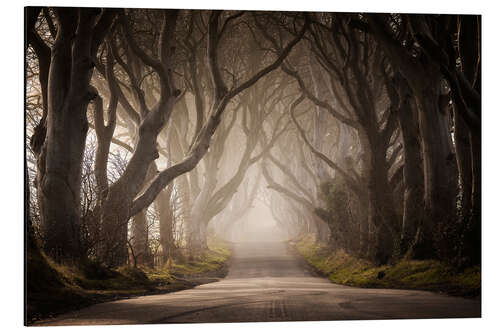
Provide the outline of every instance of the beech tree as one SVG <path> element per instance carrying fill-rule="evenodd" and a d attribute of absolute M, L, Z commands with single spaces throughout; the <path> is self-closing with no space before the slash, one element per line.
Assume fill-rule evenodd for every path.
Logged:
<path fill-rule="evenodd" d="M 53 44 L 50 50 L 50 62 L 47 58 L 47 45 L 43 43 L 30 26 L 31 45 L 36 44 L 35 49 L 39 50 L 41 67 L 41 83 L 44 101 L 44 114 L 32 140 L 32 146 L 37 158 L 38 173 L 37 180 L 40 213 L 44 239 L 44 250 L 55 259 L 79 259 L 80 197 L 82 161 L 88 127 L 86 115 L 87 107 L 95 95 L 89 85 L 94 67 L 93 59 L 116 15 L 116 11 L 85 8 L 53 8 L 57 30 Z M 30 8 L 28 21 L 35 22 L 38 11 Z"/>

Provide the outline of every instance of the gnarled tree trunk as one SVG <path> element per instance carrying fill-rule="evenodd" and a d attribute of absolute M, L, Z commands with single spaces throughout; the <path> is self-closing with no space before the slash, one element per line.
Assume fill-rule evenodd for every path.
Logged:
<path fill-rule="evenodd" d="M 72 261 L 80 257 L 79 235 L 80 231 L 80 195 L 82 164 L 88 125 L 86 114 L 88 105 L 94 96 L 93 92 L 88 88 L 93 70 L 93 59 L 107 29 L 112 22 L 114 14 L 104 11 L 96 25 L 96 19 L 101 10 L 96 9 L 56 8 L 55 11 L 58 22 L 58 30 L 52 53 L 49 73 L 47 94 L 48 98 L 47 131 L 38 161 L 39 172 L 37 178 L 38 192 L 40 196 L 40 212 L 44 242 L 43 246 L 47 254 L 56 259 L 68 259 Z"/>
<path fill-rule="evenodd" d="M 404 190 L 403 217 L 401 239 L 400 249 L 402 254 L 406 253 L 415 239 L 417 228 L 422 224 L 424 207 L 424 187 L 423 180 L 424 180 L 420 140 L 418 127 L 417 110 L 411 95 L 407 94 L 406 96 L 401 96 L 402 104 L 398 111 L 399 122 L 403 139 L 404 149 Z"/>
<path fill-rule="evenodd" d="M 456 218 L 457 176 L 456 163 L 452 148 L 450 133 L 450 114 L 440 108 L 441 76 L 434 71 L 429 70 L 427 80 L 421 80 L 413 83 L 419 111 L 419 125 L 422 142 L 424 173 L 424 197 L 425 205 L 423 222 L 418 229 L 415 243 L 413 249 L 414 258 L 429 258 L 436 257 L 433 232 L 435 226 L 439 224 L 445 225 L 453 222 Z"/>

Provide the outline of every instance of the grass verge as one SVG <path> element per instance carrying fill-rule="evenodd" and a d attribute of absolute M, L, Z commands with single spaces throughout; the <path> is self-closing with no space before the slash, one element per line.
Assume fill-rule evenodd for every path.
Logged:
<path fill-rule="evenodd" d="M 158 269 L 122 267 L 112 270 L 104 268 L 95 263 L 89 263 L 82 269 L 59 265 L 43 254 L 35 251 L 27 253 L 27 272 L 25 297 L 26 315 L 26 324 L 29 325 L 39 320 L 46 319 L 70 311 L 79 309 L 97 303 L 139 296 L 171 292 L 191 288 L 200 284 L 216 281 L 216 278 L 224 277 L 227 273 L 226 263 L 231 253 L 227 242 L 219 240 L 211 240 L 208 244 L 209 249 L 194 257 L 172 260 L 162 267 Z"/>
<path fill-rule="evenodd" d="M 475 266 L 459 272 L 453 267 L 445 263 L 434 260 L 401 260 L 392 265 L 376 266 L 368 261 L 356 258 L 341 250 L 333 251 L 326 246 L 317 244 L 311 235 L 307 235 L 293 243 L 296 249 L 317 272 L 329 278 L 332 282 L 355 287 L 406 289 L 424 290 L 445 293 L 450 295 L 474 298 L 480 297 L 481 291 L 481 273 L 480 266 Z"/>

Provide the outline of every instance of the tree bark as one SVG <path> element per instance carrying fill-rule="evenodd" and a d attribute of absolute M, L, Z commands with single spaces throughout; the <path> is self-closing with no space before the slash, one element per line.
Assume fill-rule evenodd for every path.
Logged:
<path fill-rule="evenodd" d="M 472 190 L 472 212 L 467 227 L 466 225 L 465 244 L 465 252 L 468 257 L 469 255 L 472 264 L 479 264 L 481 261 L 481 228 L 482 230 L 481 221 L 482 216 L 481 213 L 481 135 L 476 131 L 472 130 L 469 137 L 472 151 L 472 173 L 473 177 Z"/>
<path fill-rule="evenodd" d="M 386 160 L 386 154 L 387 148 L 384 144 L 380 145 L 381 141 L 373 130 L 367 134 L 360 131 L 360 142 L 363 148 L 364 164 L 365 175 L 368 187 L 368 197 L 372 208 L 369 215 L 370 223 L 376 227 L 375 242 L 375 249 L 374 258 L 376 263 L 380 265 L 385 264 L 389 261 L 395 252 L 395 242 L 399 233 L 398 219 L 394 206 L 392 189 L 389 187 L 388 178 L 388 166 Z"/>
<path fill-rule="evenodd" d="M 131 244 L 135 256 L 136 264 L 151 267 L 153 263 L 152 258 L 151 252 L 149 246 L 149 242 L 147 213 L 147 209 L 146 209 L 135 215 L 132 220 L 132 235 Z"/>
<path fill-rule="evenodd" d="M 472 148 L 470 142 L 470 138 L 469 131 L 464 121 L 458 113 L 454 109 L 454 136 L 458 169 L 460 181 L 461 202 L 460 217 L 467 220 L 471 214 L 472 200 L 472 188 L 473 184 L 472 177 Z"/>
<path fill-rule="evenodd" d="M 415 239 L 417 228 L 422 224 L 424 207 L 424 186 L 423 182 L 424 178 L 418 125 L 417 110 L 411 95 L 407 94 L 406 96 L 401 96 L 402 104 L 398 111 L 399 122 L 403 139 L 404 149 L 404 169 L 403 173 L 404 183 L 404 192 L 403 217 L 400 250 L 402 255 L 406 253 Z"/>
<path fill-rule="evenodd" d="M 422 146 L 424 178 L 424 219 L 418 229 L 412 255 L 416 258 L 431 258 L 437 255 L 433 242 L 433 229 L 438 224 L 448 224 L 456 218 L 456 205 L 457 183 L 455 158 L 453 155 L 450 135 L 449 114 L 440 108 L 440 101 L 443 77 L 438 66 L 423 54 L 420 58 L 414 58 L 397 42 L 392 37 L 386 27 L 381 14 L 371 14 L 367 16 L 371 33 L 375 36 L 387 55 L 392 67 L 403 75 L 415 96 L 418 109 L 419 127 Z"/>
<path fill-rule="evenodd" d="M 102 29 L 107 30 L 115 14 L 104 11 L 96 25 L 96 19 L 100 11 L 96 9 L 83 9 L 57 8 L 55 10 L 58 21 L 58 30 L 52 53 L 48 81 L 48 98 L 47 132 L 39 159 L 39 173 L 37 182 L 40 195 L 40 212 L 45 252 L 57 260 L 78 260 L 81 254 L 79 238 L 80 228 L 80 195 L 82 163 L 88 126 L 86 114 L 88 104 L 94 96 L 90 90 L 89 85 L 93 70 L 93 58 L 104 36 Z"/>
<path fill-rule="evenodd" d="M 175 256 L 175 243 L 173 226 L 173 222 L 174 217 L 171 205 L 170 198 L 172 190 L 172 186 L 170 186 L 164 190 L 160 193 L 155 201 L 155 208 L 159 215 L 159 222 L 160 242 L 162 249 L 162 262 L 165 264 L 167 261 Z"/>
<path fill-rule="evenodd" d="M 422 142 L 424 173 L 424 199 L 425 205 L 423 222 L 419 227 L 413 249 L 413 256 L 419 259 L 436 257 L 433 236 L 434 226 L 440 223 L 444 225 L 451 223 L 456 220 L 456 210 L 457 184 L 456 161 L 452 149 L 450 133 L 450 114 L 442 111 L 439 105 L 441 86 L 441 76 L 429 69 L 427 78 L 424 83 L 422 79 L 419 84 L 413 82 L 419 110 L 419 123 Z"/>

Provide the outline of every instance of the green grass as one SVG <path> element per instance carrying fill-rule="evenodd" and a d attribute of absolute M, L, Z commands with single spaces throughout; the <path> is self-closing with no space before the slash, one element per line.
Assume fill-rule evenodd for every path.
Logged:
<path fill-rule="evenodd" d="M 457 272 L 455 268 L 445 263 L 434 260 L 401 260 L 393 265 L 377 266 L 368 261 L 357 258 L 339 250 L 333 252 L 327 247 L 316 243 L 311 235 L 306 235 L 295 244 L 297 250 L 318 272 L 328 277 L 332 282 L 340 284 L 359 287 L 408 289 L 425 290 L 447 293 L 453 295 L 469 297 L 478 297 L 481 292 L 481 273 L 479 265 L 469 268 L 462 272 Z"/>
<path fill-rule="evenodd" d="M 92 262 L 87 263 L 83 268 L 64 266 L 56 263 L 39 251 L 28 251 L 27 256 L 27 301 L 26 318 L 27 324 L 42 319 L 97 303 L 127 297 L 176 291 L 192 287 L 200 284 L 200 280 L 191 280 L 189 278 L 211 276 L 223 277 L 226 272 L 226 262 L 231 254 L 227 243 L 219 240 L 210 240 L 208 250 L 189 260 L 182 259 L 172 260 L 161 268 L 151 269 L 144 267 L 134 268 L 126 266 L 111 270 L 102 267 L 96 263 Z"/>
<path fill-rule="evenodd" d="M 168 268 L 169 273 L 175 276 L 182 277 L 193 277 L 206 275 L 206 273 L 217 273 L 222 270 L 224 271 L 226 262 L 229 258 L 231 254 L 227 244 L 220 240 L 209 240 L 208 246 L 208 250 L 196 256 L 177 262 L 174 261 Z"/>

